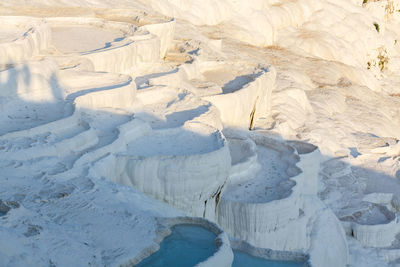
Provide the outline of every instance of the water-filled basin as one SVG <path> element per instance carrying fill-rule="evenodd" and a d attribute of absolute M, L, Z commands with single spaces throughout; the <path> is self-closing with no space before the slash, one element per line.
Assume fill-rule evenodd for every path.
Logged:
<path fill-rule="evenodd" d="M 258 267 L 300 267 L 305 265 L 302 263 L 287 261 L 282 261 L 270 260 L 258 257 L 251 256 L 251 255 L 244 252 L 238 250 L 234 250 L 234 260 L 232 266 L 233 267 L 241 267 L 245 266 Z"/>
<path fill-rule="evenodd" d="M 181 224 L 172 227 L 172 233 L 161 242 L 159 250 L 147 258 L 141 261 L 137 266 L 140 267 L 163 267 L 167 266 L 192 267 L 199 263 L 204 261 L 215 253 L 217 249 L 215 241 L 216 235 L 210 231 L 200 226 L 196 226 L 187 224 Z"/>

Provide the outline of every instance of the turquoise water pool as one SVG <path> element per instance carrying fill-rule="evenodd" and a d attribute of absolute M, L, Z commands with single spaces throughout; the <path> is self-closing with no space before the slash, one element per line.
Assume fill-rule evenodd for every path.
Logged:
<path fill-rule="evenodd" d="M 269 260 L 257 257 L 255 257 L 241 251 L 235 250 L 234 251 L 234 260 L 232 266 L 233 267 L 299 267 L 303 266 L 303 263 L 299 263 L 287 261 L 277 261 Z"/>
<path fill-rule="evenodd" d="M 204 261 L 215 253 L 217 249 L 215 241 L 216 235 L 208 230 L 200 226 L 186 224 L 183 224 L 172 227 L 172 233 L 161 242 L 159 250 L 147 258 L 142 261 L 136 266 L 141 267 L 192 267 L 199 263 Z M 234 259 L 232 267 L 300 267 L 304 264 L 288 261 L 274 261 L 252 256 L 239 250 L 234 250 Z"/>
<path fill-rule="evenodd" d="M 191 267 L 205 260 L 214 254 L 217 249 L 215 243 L 216 235 L 203 227 L 183 224 L 172 227 L 172 233 L 161 242 L 159 250 L 147 258 L 140 262 L 137 266 L 142 267 Z"/>

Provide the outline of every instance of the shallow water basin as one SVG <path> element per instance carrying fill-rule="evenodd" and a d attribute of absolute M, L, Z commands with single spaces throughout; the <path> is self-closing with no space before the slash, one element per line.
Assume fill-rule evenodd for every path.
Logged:
<path fill-rule="evenodd" d="M 172 233 L 161 242 L 159 250 L 147 258 L 141 261 L 137 266 L 140 267 L 163 267 L 167 266 L 186 267 L 190 267 L 204 261 L 215 253 L 217 249 L 215 241 L 216 235 L 210 231 L 200 226 L 196 226 L 183 224 L 172 227 Z"/>

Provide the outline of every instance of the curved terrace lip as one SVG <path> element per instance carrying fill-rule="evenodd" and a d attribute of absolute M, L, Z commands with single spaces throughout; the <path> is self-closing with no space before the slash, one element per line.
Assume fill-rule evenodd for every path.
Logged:
<path fill-rule="evenodd" d="M 309 266 L 309 260 L 310 256 L 305 253 L 293 251 L 280 251 L 264 248 L 255 247 L 245 241 L 237 239 L 230 239 L 230 244 L 232 249 L 243 252 L 255 257 L 263 258 L 269 260 L 288 261 L 292 261 L 298 263 L 304 263 L 304 266 Z"/>
<path fill-rule="evenodd" d="M 160 249 L 160 245 L 162 241 L 172 233 L 172 227 L 181 225 L 194 226 L 201 227 L 209 231 L 215 235 L 215 239 L 216 251 L 206 259 L 195 266 L 197 266 L 208 261 L 213 258 L 218 257 L 224 256 L 223 253 L 228 253 L 228 261 L 229 259 L 229 253 L 230 251 L 231 260 L 233 260 L 233 256 L 229 241 L 224 231 L 216 224 L 200 217 L 195 217 L 180 216 L 169 218 L 163 217 L 157 218 L 158 223 L 159 227 L 156 237 L 154 241 L 157 244 L 145 249 L 130 262 L 134 266 L 140 263 L 144 259 L 149 257 Z M 222 251 L 227 248 L 228 247 L 228 251 Z"/>
<path fill-rule="evenodd" d="M 308 154 L 313 152 L 318 149 L 318 147 L 314 145 L 303 141 L 291 140 L 286 142 L 288 143 L 288 144 L 294 147 L 297 151 L 299 155 Z"/>
<path fill-rule="evenodd" d="M 249 186 L 251 186 L 251 180 L 253 179 L 233 184 L 229 189 L 229 186 L 223 197 L 224 200 L 238 203 L 260 205 L 270 204 L 271 206 L 279 201 L 290 198 L 293 194 L 295 188 L 297 184 L 296 177 L 302 173 L 301 169 L 297 167 L 295 162 L 290 163 L 283 159 L 281 164 L 286 165 L 286 170 L 287 178 L 274 185 L 270 187 L 266 186 L 265 188 L 264 195 L 257 198 L 251 197 L 250 199 L 246 198 L 235 199 L 235 196 L 229 196 L 230 191 L 232 193 L 236 191 L 245 190 Z M 259 142 L 255 142 L 259 148 L 276 150 L 272 147 L 269 147 L 268 144 L 263 144 Z M 246 142 L 246 139 L 242 137 L 228 137 L 228 144 L 230 140 L 235 140 L 239 142 Z M 247 159 L 242 159 L 241 161 L 237 162 L 234 166 L 240 164 Z M 295 157 L 295 150 L 289 149 Z M 251 152 L 248 156 L 252 156 Z M 282 155 L 278 158 L 282 159 Z M 297 155 L 295 158 L 299 160 Z M 254 179 L 260 179 L 259 177 Z M 315 147 L 313 151 L 317 148 Z M 310 150 L 306 150 L 307 152 Z"/>
<path fill-rule="evenodd" d="M 38 53 L 39 48 L 48 47 L 48 43 L 49 29 L 43 19 L 25 16 L 17 17 L 19 16 L 0 16 L 0 25 L 7 27 L 12 27 L 21 28 L 22 30 L 11 38 L 6 34 L 5 39 L 0 40 L 0 48 L 2 55 L 0 58 L 0 65 L 5 65 L 7 70 L 7 64 L 22 62 L 27 60 Z"/>
<path fill-rule="evenodd" d="M 139 138 L 128 145 L 128 151 L 120 155 L 131 157 L 145 158 L 158 157 L 175 157 L 206 154 L 214 152 L 220 149 L 226 145 L 226 140 L 219 130 L 214 130 L 208 135 L 203 135 L 203 132 L 190 131 L 189 129 L 179 128 L 173 128 L 171 129 L 156 130 L 152 134 Z M 153 149 L 148 149 L 151 144 Z"/>
<path fill-rule="evenodd" d="M 256 152 L 252 149 L 252 145 L 249 141 L 248 139 L 236 137 L 230 138 L 228 137 L 227 139 L 229 146 L 231 152 L 232 162 L 231 161 L 232 166 L 239 165 L 249 160 L 249 158 L 254 157 L 256 156 Z M 242 153 L 235 152 L 237 153 L 233 152 L 238 148 L 243 148 L 246 150 L 244 151 L 239 151 Z"/>
<path fill-rule="evenodd" d="M 351 216 L 346 216 L 341 218 L 342 221 L 349 222 L 353 224 L 363 225 L 366 226 L 385 225 L 389 224 L 395 220 L 397 216 L 395 212 L 389 210 L 386 206 L 374 204 L 370 204 L 367 210 L 357 212 Z"/>
<path fill-rule="evenodd" d="M 235 64 L 223 64 L 216 62 L 209 62 L 210 66 L 204 67 L 202 74 L 208 82 L 212 82 L 221 87 L 222 92 L 217 95 L 222 95 L 234 93 L 243 89 L 253 82 L 264 73 L 268 69 L 262 68 L 252 68 L 250 67 L 242 70 L 243 66 L 239 66 Z M 227 67 L 230 71 L 226 71 Z M 211 65 L 214 63 L 216 65 Z"/>
<path fill-rule="evenodd" d="M 5 29 L 3 28 L 1 33 L 0 36 L 0 44 L 5 43 L 14 42 L 21 38 L 25 36 L 33 29 L 28 26 L 30 25 L 6 25 Z"/>
<path fill-rule="evenodd" d="M 119 33 L 117 30 L 107 29 L 93 25 L 87 24 L 89 25 L 64 24 L 66 25 L 51 26 L 52 34 L 53 38 L 52 41 L 55 46 L 64 54 L 75 54 L 77 53 L 83 55 L 105 51 L 127 45 L 127 41 L 132 42 L 127 39 L 130 35 L 121 31 Z M 86 36 L 92 44 L 87 44 L 87 47 L 77 48 L 79 47 L 69 47 L 65 46 L 65 42 L 57 39 L 65 36 L 65 32 L 69 32 L 68 37 L 72 37 L 76 38 Z M 94 44 L 94 40 L 97 40 Z"/>
<path fill-rule="evenodd" d="M 277 205 L 280 201 L 289 200 L 293 194 L 294 190 L 292 189 L 297 185 L 296 181 L 290 180 L 286 181 L 290 183 L 290 188 L 289 190 L 285 190 L 283 193 L 276 197 L 272 198 L 260 198 L 259 200 L 249 199 L 240 200 L 236 200 L 233 198 L 223 198 L 221 199 L 229 201 L 231 202 L 240 203 L 244 205 L 258 205 L 262 206 L 265 205 L 269 205 L 272 207 L 273 205 Z M 275 187 L 271 189 L 276 190 L 279 186 Z"/>

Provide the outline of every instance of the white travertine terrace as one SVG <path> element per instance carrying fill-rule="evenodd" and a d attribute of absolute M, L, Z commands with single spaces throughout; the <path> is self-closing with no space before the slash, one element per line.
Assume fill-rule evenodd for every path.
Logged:
<path fill-rule="evenodd" d="M 325 242 L 323 237 L 327 228 L 326 219 L 335 216 L 317 199 L 318 185 L 318 174 L 320 153 L 316 147 L 305 143 L 293 142 L 288 144 L 256 133 L 249 136 L 258 145 L 241 145 L 242 150 L 251 147 L 258 153 L 258 160 L 261 168 L 248 167 L 246 175 L 241 174 L 241 180 L 234 176 L 232 184 L 227 183 L 226 188 L 223 192 L 218 208 L 217 221 L 225 230 L 236 238 L 243 240 L 256 247 L 267 248 L 279 251 L 297 251 L 310 255 L 310 264 L 317 266 L 326 266 L 345 265 L 347 261 L 347 251 L 344 233 L 337 219 L 329 222 L 331 230 L 336 229 L 336 237 L 330 240 L 339 251 L 324 252 L 318 242 Z M 246 152 L 248 158 L 237 163 L 252 162 L 252 153 Z M 314 234 L 312 238 L 309 237 L 310 226 Z M 290 236 L 290 239 L 279 237 Z M 321 258 L 317 255 L 326 255 Z M 320 220 L 326 220 L 322 224 Z"/>
<path fill-rule="evenodd" d="M 152 134 L 138 139 L 128 145 L 127 155 L 117 155 L 116 169 L 121 173 L 115 176 L 115 181 L 136 187 L 142 191 L 157 199 L 163 200 L 196 216 L 213 219 L 216 197 L 220 192 L 220 188 L 224 184 L 229 171 L 230 163 L 230 156 L 228 147 L 220 132 L 210 132 L 204 126 L 202 131 L 195 123 L 193 128 L 189 128 L 170 130 L 160 130 Z M 196 134 L 197 131 L 208 134 L 203 137 Z M 165 144 L 166 139 L 171 140 Z M 211 214 L 207 215 L 211 208 Z M 147 146 L 141 147 L 142 143 Z"/>
<path fill-rule="evenodd" d="M 276 72 L 273 67 L 251 66 L 244 65 L 239 62 L 234 63 L 226 62 L 217 62 L 209 61 L 203 62 L 195 61 L 190 65 L 186 65 L 181 68 L 184 76 L 197 86 L 194 90 L 195 94 L 212 103 L 219 110 L 222 123 L 227 127 L 253 128 L 255 122 L 258 118 L 268 116 L 271 108 L 271 96 L 274 86 Z"/>
<path fill-rule="evenodd" d="M 160 57 L 164 57 L 172 35 L 174 20 L 164 24 L 145 26 L 154 36 L 126 23 L 109 22 L 100 19 L 68 18 L 57 17 L 43 20 L 47 27 L 52 29 L 55 52 L 51 52 L 49 59 L 8 67 L 0 74 L 14 84 L 12 88 L 8 83 L 2 84 L 4 97 L 13 97 L 17 100 L 37 95 L 37 101 L 55 102 L 60 107 L 58 117 L 50 117 L 31 128 L 15 130 L 2 136 L 1 140 L 8 147 L 1 156 L 2 160 L 40 160 L 44 158 L 63 158 L 69 161 L 62 170 L 48 172 L 60 179 L 70 179 L 85 172 L 92 177 L 105 177 L 115 182 L 134 187 L 155 198 L 166 202 L 194 216 L 204 217 L 219 222 L 231 234 L 255 245 L 280 250 L 299 250 L 312 254 L 306 232 L 299 232 L 293 244 L 282 245 L 286 230 L 271 230 L 279 225 L 293 224 L 298 219 L 301 205 L 299 188 L 302 183 L 296 181 L 282 187 L 279 193 L 270 195 L 260 210 L 248 214 L 245 218 L 252 219 L 253 214 L 264 214 L 271 207 L 277 212 L 274 218 L 263 218 L 264 223 L 251 236 L 245 224 L 231 226 L 222 219 L 228 202 L 231 183 L 241 181 L 252 170 L 256 172 L 269 166 L 257 162 L 256 145 L 274 144 L 275 150 L 289 148 L 287 156 L 296 151 L 287 145 L 267 141 L 255 134 L 252 139 L 231 138 L 229 142 L 224 137 L 221 125 L 251 128 L 258 119 L 267 117 L 270 111 L 272 94 L 276 73 L 272 67 L 233 68 L 231 73 L 225 71 L 227 65 L 211 62 L 196 62 L 196 68 L 183 66 L 159 76 L 143 78 L 138 94 L 132 78 L 114 73 L 128 73 L 143 63 L 157 63 Z M 198 90 L 187 82 L 198 76 L 219 90 L 205 90 L 197 97 Z M 230 265 L 232 253 L 214 259 L 210 259 L 201 266 L 212 266 L 217 262 Z M 18 146 L 22 139 L 40 137 L 47 141 L 38 145 Z M 76 42 L 69 45 L 64 39 L 66 35 L 75 38 L 89 37 L 88 41 L 79 46 Z M 238 202 L 244 211 L 251 207 L 251 201 Z M 23 75 L 23 79 L 12 80 L 11 75 Z M 244 148 L 248 154 L 239 159 Z M 67 66 L 62 70 L 58 70 L 58 65 Z M 259 243 L 270 238 L 269 243 Z M 168 29 L 164 36 L 161 29 Z M 127 57 L 129 62 L 118 59 Z M 111 72 L 101 74 L 94 71 Z M 6 105 L 2 109 L 10 110 Z M 284 203 L 276 205 L 276 201 Z"/>
<path fill-rule="evenodd" d="M 231 266 L 233 256 L 227 234 L 252 252 L 271 251 L 280 255 L 302 255 L 310 266 L 395 266 L 400 260 L 399 234 L 400 116 L 398 95 L 400 80 L 400 2 L 396 0 L 366 1 L 326 0 L 322 1 L 278 0 L 237 1 L 157 0 L 108 0 L 13 0 L 0 3 L 0 30 L 0 266 L 69 266 L 90 264 L 96 266 L 130 266 L 154 252 L 172 225 L 186 223 L 202 225 L 219 235 L 219 250 L 200 266 Z"/>
<path fill-rule="evenodd" d="M 1 17 L 0 23 L 5 29 L 0 35 L 0 64 L 8 64 L 30 59 L 31 57 L 39 54 L 42 50 L 46 50 L 50 45 L 50 37 L 51 35 L 49 26 L 41 19 L 22 17 Z"/>
<path fill-rule="evenodd" d="M 348 234 L 354 236 L 363 246 L 380 248 L 391 247 L 396 241 L 396 237 L 400 232 L 400 226 L 398 216 L 396 213 L 398 206 L 398 198 L 393 196 L 392 194 L 378 194 L 374 193 L 365 196 L 364 201 L 363 209 L 347 216 L 342 216 L 342 222 L 347 233 Z"/>
<path fill-rule="evenodd" d="M 131 24 L 122 22 L 111 22 L 103 19 L 91 18 L 70 18 L 56 17 L 45 20 L 52 26 L 53 43 L 58 51 L 64 54 L 72 54 L 76 53 L 92 62 L 95 71 L 101 71 L 117 73 L 129 73 L 133 68 L 142 63 L 153 63 L 158 61 L 160 57 L 164 57 L 167 49 L 172 40 L 172 35 L 175 22 L 172 20 L 165 23 L 153 24 L 137 27 Z M 82 37 L 91 37 L 84 43 L 80 42 L 77 46 L 76 40 L 86 39 Z M 64 37 L 73 38 L 74 42 L 68 42 Z"/>

